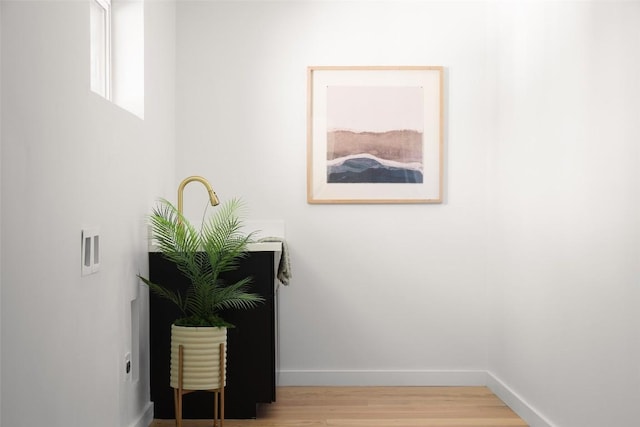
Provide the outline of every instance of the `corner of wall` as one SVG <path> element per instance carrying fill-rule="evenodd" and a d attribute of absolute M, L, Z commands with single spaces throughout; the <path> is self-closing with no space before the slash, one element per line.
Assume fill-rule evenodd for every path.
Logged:
<path fill-rule="evenodd" d="M 154 406 L 152 402 L 148 402 L 141 415 L 138 419 L 130 424 L 129 427 L 148 427 L 153 422 L 154 412 Z"/>
<path fill-rule="evenodd" d="M 492 373 L 487 371 L 487 382 L 486 386 L 520 417 L 528 423 L 529 427 L 557 427 L 546 419 L 538 410 L 527 403 L 524 399 Z"/>

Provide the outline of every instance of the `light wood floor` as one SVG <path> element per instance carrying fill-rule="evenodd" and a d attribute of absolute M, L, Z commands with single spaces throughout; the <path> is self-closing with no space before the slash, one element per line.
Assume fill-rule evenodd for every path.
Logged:
<path fill-rule="evenodd" d="M 224 427 L 421 427 L 523 427 L 528 425 L 485 387 L 279 387 L 277 391 L 277 402 L 261 406 L 257 420 L 225 420 Z M 211 427 L 213 422 L 209 420 L 185 420 L 182 427 Z M 175 420 L 155 420 L 150 427 L 175 427 Z"/>

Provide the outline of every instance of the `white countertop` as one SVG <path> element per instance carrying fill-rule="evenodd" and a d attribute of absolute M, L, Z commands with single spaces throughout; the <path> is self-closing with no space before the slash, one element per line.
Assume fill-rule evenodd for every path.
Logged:
<path fill-rule="evenodd" d="M 280 252 L 282 251 L 282 242 L 257 242 L 248 244 L 247 248 L 249 252 L 267 251 Z"/>
<path fill-rule="evenodd" d="M 260 252 L 265 251 L 282 252 L 282 242 L 257 242 L 248 244 L 247 249 L 250 252 Z M 148 248 L 149 252 L 158 252 L 158 248 L 150 243 Z"/>

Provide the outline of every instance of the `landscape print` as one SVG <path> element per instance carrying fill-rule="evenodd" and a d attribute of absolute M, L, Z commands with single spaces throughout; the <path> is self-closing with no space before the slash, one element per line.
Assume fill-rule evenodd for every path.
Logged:
<path fill-rule="evenodd" d="M 394 183 L 423 184 L 423 128 L 424 118 L 423 89 L 418 87 L 327 86 L 327 183 Z"/>

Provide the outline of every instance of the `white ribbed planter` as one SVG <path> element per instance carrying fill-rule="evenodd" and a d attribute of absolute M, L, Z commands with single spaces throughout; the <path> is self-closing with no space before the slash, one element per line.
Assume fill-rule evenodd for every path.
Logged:
<path fill-rule="evenodd" d="M 227 329 L 220 327 L 187 327 L 172 325 L 170 385 L 174 388 L 179 388 L 178 380 L 179 358 L 179 346 L 183 345 L 183 390 L 207 390 L 218 389 L 220 385 L 220 343 L 224 343 L 225 352 L 222 356 L 222 362 L 224 367 L 226 387 L 226 351 Z"/>

